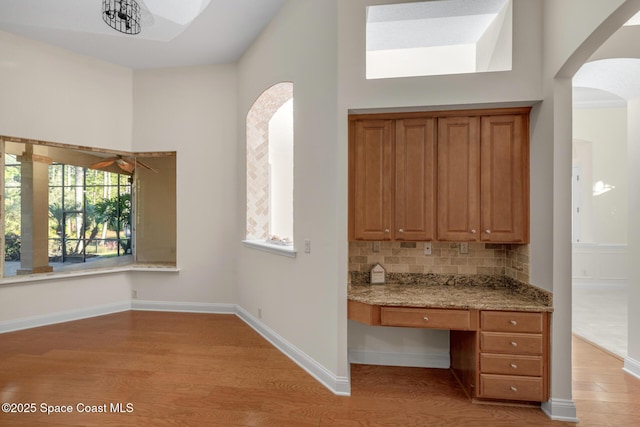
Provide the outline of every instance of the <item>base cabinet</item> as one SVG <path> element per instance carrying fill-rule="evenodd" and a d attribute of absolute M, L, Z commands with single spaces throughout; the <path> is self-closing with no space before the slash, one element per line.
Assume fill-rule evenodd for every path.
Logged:
<path fill-rule="evenodd" d="M 452 372 L 468 396 L 475 402 L 531 403 L 549 401 L 549 382 L 550 312 L 532 312 L 406 307 L 377 306 L 348 300 L 348 318 L 368 325 L 439 329 L 450 330 L 450 364 Z"/>
<path fill-rule="evenodd" d="M 468 395 L 473 399 L 480 401 L 492 401 L 543 402 L 549 400 L 549 313 L 544 312 L 488 311 L 480 311 L 479 329 L 473 338 L 457 332 L 451 332 L 451 368 Z"/>

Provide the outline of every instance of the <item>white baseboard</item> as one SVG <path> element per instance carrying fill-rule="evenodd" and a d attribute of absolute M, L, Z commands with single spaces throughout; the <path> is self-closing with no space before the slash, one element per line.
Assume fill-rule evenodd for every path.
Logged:
<path fill-rule="evenodd" d="M 204 313 L 215 314 L 236 314 L 236 304 L 212 303 L 186 302 L 169 302 L 161 301 L 139 300 L 135 299 L 131 301 L 131 309 L 141 311 L 155 311 L 178 312 Z"/>
<path fill-rule="evenodd" d="M 29 317 L 0 322 L 0 333 L 4 333 L 9 332 L 43 326 L 77 320 L 131 310 L 131 301 L 124 301 L 122 302 L 85 308 Z"/>
<path fill-rule="evenodd" d="M 578 423 L 578 421 L 575 403 L 573 400 L 561 399 L 556 399 L 552 398 L 547 402 L 542 403 L 541 408 L 544 413 L 551 419 L 555 421 L 560 421 Z"/>
<path fill-rule="evenodd" d="M 629 374 L 639 379 L 640 379 L 640 361 L 638 361 L 634 359 L 627 356 L 624 360 L 624 365 L 623 370 Z"/>
<path fill-rule="evenodd" d="M 350 396 L 350 381 L 349 377 L 338 377 L 317 362 L 312 358 L 279 335 L 258 319 L 241 307 L 237 306 L 237 315 L 263 337 L 307 372 L 336 395 Z"/>
<path fill-rule="evenodd" d="M 349 349 L 349 363 L 360 364 L 412 367 L 449 369 L 450 365 L 450 356 L 449 352 L 406 353 L 372 351 Z"/>

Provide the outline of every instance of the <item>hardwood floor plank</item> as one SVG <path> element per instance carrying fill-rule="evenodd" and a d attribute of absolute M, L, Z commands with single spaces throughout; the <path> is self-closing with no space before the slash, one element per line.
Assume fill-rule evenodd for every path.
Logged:
<path fill-rule="evenodd" d="M 571 426 L 575 424 L 551 421 L 540 409 L 471 404 L 448 370 L 416 368 L 352 365 L 352 395 L 348 397 L 334 395 L 234 315 L 147 312 L 124 312 L 116 314 L 4 334 L 0 335 L 0 402 L 37 403 L 38 411 L 32 414 L 0 413 L 1 426 L 278 426 L 421 426 L 467 427 L 506 426 L 530 427 Z M 621 362 L 587 343 L 574 338 L 574 394 L 581 426 L 631 426 L 640 417 L 640 381 L 624 373 Z M 133 413 L 79 413 L 77 404 L 91 405 L 132 404 Z M 38 409 L 43 405 L 73 405 L 73 413 L 45 415 Z"/>

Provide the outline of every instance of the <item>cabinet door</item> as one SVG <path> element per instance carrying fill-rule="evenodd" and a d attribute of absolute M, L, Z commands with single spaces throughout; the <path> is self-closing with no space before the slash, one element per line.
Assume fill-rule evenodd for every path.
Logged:
<path fill-rule="evenodd" d="M 528 205 L 529 195 L 528 188 L 529 170 L 527 117 L 519 115 L 506 115 L 504 116 L 490 116 L 482 117 L 481 128 L 481 217 L 480 240 L 490 242 L 528 242 L 528 219 L 529 209 Z"/>
<path fill-rule="evenodd" d="M 438 152 L 437 175 L 438 182 L 437 233 L 438 241 L 474 241 L 478 239 L 479 224 L 480 161 L 480 152 L 479 117 L 450 117 L 438 119 L 438 137 L 437 148 Z"/>
<path fill-rule="evenodd" d="M 363 120 L 355 122 L 351 149 L 351 171 L 350 182 L 352 204 L 350 218 L 354 219 L 351 227 L 354 239 L 361 240 L 374 240 L 378 241 L 391 239 L 391 221 L 393 212 L 392 199 L 393 160 L 392 153 L 394 129 L 392 120 Z"/>
<path fill-rule="evenodd" d="M 435 149 L 436 133 L 435 118 L 421 118 L 396 120 L 395 163 L 395 217 L 393 233 L 395 240 L 420 241 L 434 240 L 435 198 Z"/>

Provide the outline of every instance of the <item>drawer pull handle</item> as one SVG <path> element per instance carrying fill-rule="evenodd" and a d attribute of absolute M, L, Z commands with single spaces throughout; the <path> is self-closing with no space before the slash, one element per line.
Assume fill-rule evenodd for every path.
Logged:
<path fill-rule="evenodd" d="M 518 342 L 512 341 L 511 340 L 511 344 L 513 347 L 517 347 L 518 344 L 516 343 Z"/>
<path fill-rule="evenodd" d="M 517 387 L 513 386 L 510 387 L 510 388 L 513 392 L 517 392 Z"/>
<path fill-rule="evenodd" d="M 515 326 L 517 325 L 517 321 L 515 320 L 511 320 L 510 323 L 511 325 Z"/>
<path fill-rule="evenodd" d="M 516 369 L 517 369 L 517 365 L 513 363 L 510 364 L 511 368 Z"/>
<path fill-rule="evenodd" d="M 430 319 L 426 316 L 424 316 L 423 319 L 424 321 L 428 321 Z"/>

